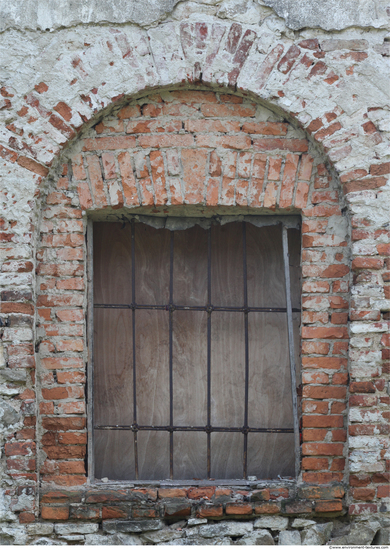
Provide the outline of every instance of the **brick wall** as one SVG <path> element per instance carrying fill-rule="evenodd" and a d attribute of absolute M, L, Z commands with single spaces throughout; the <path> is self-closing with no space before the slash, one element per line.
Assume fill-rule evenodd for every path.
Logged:
<path fill-rule="evenodd" d="M 225 500 L 225 509 L 215 497 L 209 501 L 216 505 L 209 510 L 218 516 L 259 513 L 291 505 L 291 499 L 298 498 L 294 511 L 342 512 L 344 489 L 327 485 L 344 482 L 346 426 L 349 274 L 348 257 L 348 221 L 342 214 L 338 187 L 321 158 L 312 152 L 304 134 L 270 111 L 240 96 L 199 90 L 155 93 L 123 106 L 97 124 L 77 145 L 77 150 L 63 166 L 61 176 L 47 196 L 42 218 L 37 256 L 37 309 L 39 345 L 39 423 L 42 435 L 39 442 L 43 452 L 40 468 L 41 486 L 83 486 L 86 482 L 85 460 L 87 443 L 85 389 L 86 341 L 85 212 L 103 211 L 112 219 L 120 220 L 126 206 L 150 214 L 185 205 L 196 207 L 205 215 L 220 212 L 302 213 L 302 484 L 310 486 L 320 484 L 327 487 L 302 489 L 299 494 L 289 486 L 278 488 L 278 497 L 260 498 L 271 503 L 254 511 L 250 492 L 246 504 L 237 504 L 237 495 Z M 118 498 L 110 493 L 104 497 L 110 505 L 93 509 L 104 517 L 128 517 L 137 512 L 127 505 L 114 506 Z M 56 495 L 43 498 L 42 518 L 64 520 L 70 505 L 49 506 L 66 497 Z M 190 515 L 191 501 L 186 502 L 184 508 L 178 515 Z M 155 491 L 155 513 L 161 508 Z M 168 489 L 163 498 L 165 503 L 169 495 Z"/>
<path fill-rule="evenodd" d="M 358 31 L 338 34 L 308 31 L 282 35 L 271 26 L 263 31 L 226 20 L 196 22 L 167 22 L 152 29 L 83 27 L 63 32 L 70 40 L 52 41 L 52 33 L 26 35 L 15 57 L 15 34 L 5 32 L 2 51 L 10 56 L 17 80 L 6 75 L 1 84 L 0 174 L 4 181 L 0 222 L 1 272 L 1 418 L 4 521 L 32 522 L 38 513 L 35 492 L 38 466 L 54 468 L 38 476 L 76 477 L 83 484 L 84 412 L 62 412 L 67 407 L 82 407 L 85 362 L 84 323 L 84 290 L 66 287 L 83 284 L 85 253 L 82 244 L 87 210 L 110 209 L 118 214 L 134 200 L 153 210 L 178 199 L 186 204 L 201 197 L 212 208 L 222 208 L 222 201 L 237 201 L 225 207 L 242 209 L 247 199 L 255 207 L 303 213 L 304 324 L 302 358 L 305 415 L 321 425 L 302 427 L 312 439 L 303 441 L 302 482 L 313 484 L 344 481 L 351 520 L 382 516 L 388 510 L 389 296 L 388 182 L 390 170 L 386 124 L 387 109 L 379 79 L 388 72 L 388 48 L 379 31 L 369 31 L 363 40 Z M 161 132 L 150 121 L 168 121 L 168 114 L 130 114 L 118 119 L 114 106 L 122 113 L 126 98 L 139 97 L 141 90 L 187 88 L 200 81 L 207 85 L 243 90 L 244 101 L 233 108 L 262 100 L 284 115 L 280 117 L 221 117 L 220 124 L 241 122 L 235 150 L 218 130 L 218 142 L 205 142 L 204 186 L 202 193 L 186 179 L 191 169 L 191 151 L 201 139 L 214 140 L 213 131 L 200 132 L 187 126 L 181 129 L 189 142 L 169 147 L 160 141 L 162 135 L 175 136 L 174 126 Z M 68 143 L 81 134 L 84 145 L 89 140 L 118 137 L 129 144 L 84 152 Z M 321 419 L 343 416 L 345 399 L 331 392 L 345 389 L 349 403 L 348 421 L 342 426 L 322 426 Z M 47 458 L 39 452 L 41 444 L 54 449 L 61 438 L 61 446 L 81 455 L 67 458 Z M 155 93 L 148 103 L 157 109 L 177 105 L 193 108 L 192 100 L 164 96 L 164 105 Z M 35 377 L 35 346 L 41 360 L 63 358 L 65 367 L 47 370 L 40 361 L 38 371 L 47 377 Z M 227 88 L 204 106 L 228 108 Z M 349 295 L 350 347 L 348 352 L 343 332 L 332 332 L 346 327 Z M 310 181 L 300 173 L 305 158 L 314 162 Z M 352 267 L 353 279 L 340 271 L 327 271 L 331 265 Z M 205 115 L 195 103 L 196 114 L 176 117 L 182 123 Z M 351 243 L 342 246 L 345 235 L 345 218 L 351 224 Z M 320 445 L 333 445 L 337 455 L 313 454 L 324 450 Z M 298 159 L 294 186 L 285 178 Z M 36 388 L 41 409 L 36 441 Z M 367 74 L 367 66 L 378 66 L 375 82 Z M 127 133 L 128 123 L 144 125 L 135 133 Z M 42 390 L 69 390 L 44 398 Z M 180 171 L 176 173 L 174 153 L 180 153 Z M 338 441 L 348 426 L 349 442 Z M 64 296 L 68 304 L 56 305 L 56 296 Z M 295 150 L 307 138 L 308 151 Z M 256 178 L 262 188 L 255 202 Z M 305 133 L 295 130 L 286 120 L 305 129 Z M 253 123 L 262 125 L 261 134 L 254 131 Z M 261 149 L 264 139 L 271 146 L 270 150 Z M 344 379 L 348 359 L 349 382 Z M 272 135 L 272 128 L 278 128 L 281 135 Z M 229 170 L 236 163 L 234 178 Z M 109 120 L 113 131 L 104 127 Z M 218 119 L 205 116 L 204 122 Z M 324 377 L 310 378 L 316 372 Z"/>

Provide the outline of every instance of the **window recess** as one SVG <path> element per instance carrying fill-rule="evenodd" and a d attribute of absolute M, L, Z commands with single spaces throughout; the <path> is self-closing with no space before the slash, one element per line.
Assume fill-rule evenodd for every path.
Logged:
<path fill-rule="evenodd" d="M 293 217 L 246 216 L 239 219 L 143 218 L 139 216 L 128 223 L 98 222 L 89 225 L 90 270 L 90 301 L 89 322 L 93 329 L 90 347 L 93 357 L 89 369 L 90 405 L 89 424 L 90 472 L 95 479 L 126 480 L 222 480 L 245 479 L 249 476 L 265 479 L 296 476 L 299 465 L 299 440 L 296 369 L 299 364 L 300 287 L 300 241 L 299 220 Z"/>

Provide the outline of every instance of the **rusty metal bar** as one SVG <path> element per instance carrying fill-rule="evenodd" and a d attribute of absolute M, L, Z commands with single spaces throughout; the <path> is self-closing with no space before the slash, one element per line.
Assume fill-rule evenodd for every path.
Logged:
<path fill-rule="evenodd" d="M 170 273 L 169 296 L 169 383 L 170 405 L 170 427 L 173 427 L 173 310 L 172 306 L 173 304 L 173 271 L 174 249 L 174 231 L 172 231 L 170 237 Z M 173 479 L 173 430 L 170 428 L 170 479 Z"/>
<path fill-rule="evenodd" d="M 244 421 L 244 442 L 243 465 L 243 478 L 247 479 L 247 459 L 248 437 L 247 426 L 248 428 L 248 393 L 249 389 L 248 385 L 249 379 L 249 348 L 248 325 L 248 302 L 247 279 L 247 260 L 246 237 L 246 222 L 243 222 L 243 231 L 242 235 L 243 243 L 243 271 L 244 293 L 244 312 L 245 334 L 245 398 Z"/>
<path fill-rule="evenodd" d="M 211 315 L 212 311 L 209 307 L 208 311 L 207 324 L 207 426 L 211 427 Z M 207 280 L 207 297 L 208 305 L 211 306 L 211 227 L 208 230 L 208 257 Z M 211 475 L 211 432 L 207 430 L 207 478 L 210 479 Z"/>
<path fill-rule="evenodd" d="M 294 428 L 253 428 L 242 426 L 244 427 L 224 427 L 202 426 L 177 426 L 173 425 L 165 426 L 143 426 L 134 424 L 130 426 L 110 425 L 104 425 L 94 426 L 94 430 L 130 430 L 135 432 L 140 431 L 166 431 L 170 432 L 179 431 L 206 432 L 206 433 L 221 432 L 231 433 L 229 432 L 244 433 L 248 432 L 257 433 L 294 433 Z"/>
<path fill-rule="evenodd" d="M 136 373 L 136 361 L 135 318 L 135 308 L 132 311 L 132 348 L 133 370 L 133 424 L 137 424 L 137 416 Z M 132 220 L 131 227 L 131 247 L 132 269 L 132 302 L 135 303 L 135 230 L 135 224 Z M 138 446 L 137 433 L 135 430 L 134 435 L 134 450 L 135 472 L 136 479 L 139 480 L 138 459 Z"/>
<path fill-rule="evenodd" d="M 291 379 L 292 398 L 293 406 L 294 443 L 295 449 L 295 472 L 297 478 L 299 474 L 300 460 L 299 422 L 298 415 L 296 384 L 296 375 L 295 358 L 294 341 L 291 298 L 290 273 L 288 241 L 288 229 L 284 224 L 282 237 L 283 239 L 283 254 L 284 262 L 285 280 L 286 296 L 287 314 L 288 332 L 289 352 Z"/>
<path fill-rule="evenodd" d="M 131 309 L 156 310 L 161 310 L 166 311 L 171 310 L 206 311 L 239 312 L 269 312 L 286 313 L 288 308 L 267 307 L 252 307 L 214 306 L 211 303 L 204 306 L 188 306 L 172 304 L 160 305 L 143 305 L 134 303 L 132 304 L 94 304 L 95 308 Z M 301 308 L 292 308 L 292 312 L 301 312 Z"/>
<path fill-rule="evenodd" d="M 88 475 L 91 482 L 94 481 L 95 476 L 94 435 L 93 430 L 94 404 L 94 371 L 93 362 L 94 356 L 93 351 L 94 345 L 93 340 L 94 336 L 93 301 L 93 282 L 94 278 L 93 273 L 93 222 L 89 219 L 87 222 L 87 231 L 86 235 L 87 243 L 87 301 L 88 305 L 87 316 L 87 338 L 88 352 L 87 375 L 87 383 L 88 419 L 88 444 L 87 448 L 88 456 Z"/>

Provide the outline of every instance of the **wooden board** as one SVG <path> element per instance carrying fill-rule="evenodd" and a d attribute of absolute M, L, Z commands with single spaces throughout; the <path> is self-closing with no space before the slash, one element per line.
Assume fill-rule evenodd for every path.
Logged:
<path fill-rule="evenodd" d="M 249 313 L 249 401 L 248 418 L 249 426 L 255 428 L 293 428 L 293 421 L 291 385 L 287 328 L 287 313 L 253 313 Z"/>
<path fill-rule="evenodd" d="M 132 300 L 131 287 L 131 224 L 101 222 L 93 224 L 94 254 L 93 253 L 94 275 L 94 303 L 105 304 L 131 304 Z"/>
<path fill-rule="evenodd" d="M 207 475 L 207 436 L 205 432 L 175 432 L 173 435 L 173 452 L 174 460 L 173 465 L 174 479 L 206 479 Z"/>
<path fill-rule="evenodd" d="M 207 231 L 198 226 L 195 226 L 189 229 L 175 232 L 174 235 L 173 290 L 173 302 L 178 305 L 197 306 L 205 306 L 207 303 L 207 248 L 208 244 Z"/>
<path fill-rule="evenodd" d="M 158 305 L 169 304 L 170 255 L 170 243 L 171 231 L 163 229 L 158 230 L 144 224 L 135 224 L 135 299 L 137 304 L 154 305 Z"/>
<path fill-rule="evenodd" d="M 211 229 L 211 303 L 215 306 L 226 306 L 243 307 L 244 303 L 243 255 L 242 234 L 242 223 L 229 223 L 223 226 L 219 225 L 214 225 Z"/>
<path fill-rule="evenodd" d="M 242 433 L 211 433 L 211 478 L 216 479 L 243 479 L 243 459 L 244 437 Z"/>
<path fill-rule="evenodd" d="M 169 478 L 169 433 L 161 431 L 138 431 L 138 456 L 139 480 L 157 480 Z"/>
<path fill-rule="evenodd" d="M 282 233 L 281 226 L 268 226 L 259 228 L 249 223 L 246 224 L 247 246 L 248 301 L 248 305 L 254 307 L 286 307 L 286 300 L 283 257 L 282 242 Z"/>
<path fill-rule="evenodd" d="M 106 477 L 111 480 L 135 480 L 134 454 L 134 436 L 132 431 L 118 431 L 94 430 L 94 435 L 95 477 L 99 479 Z"/>
<path fill-rule="evenodd" d="M 244 314 L 240 312 L 213 312 L 211 318 L 211 422 L 212 426 L 229 427 L 242 427 L 244 423 L 245 381 L 245 347 Z"/>
<path fill-rule="evenodd" d="M 94 425 L 131 425 L 133 421 L 133 382 L 132 359 L 132 311 L 121 309 L 105 309 L 95 308 L 94 313 Z"/>
<path fill-rule="evenodd" d="M 259 479 L 278 479 L 278 476 L 294 477 L 295 473 L 294 434 L 289 433 L 285 434 L 259 433 L 248 433 L 248 476 L 255 476 Z"/>
<path fill-rule="evenodd" d="M 156 310 L 136 310 L 135 316 L 136 330 L 136 365 L 137 397 L 137 407 L 138 425 L 169 425 L 169 312 Z"/>
<path fill-rule="evenodd" d="M 292 308 L 300 308 L 301 306 L 301 253 L 300 255 L 301 247 L 301 234 L 299 230 L 293 229 L 288 229 L 288 243 L 290 258 L 290 271 L 291 293 Z"/>
<path fill-rule="evenodd" d="M 207 313 L 199 311 L 174 311 L 173 316 L 173 424 L 181 426 L 206 426 L 207 420 Z"/>

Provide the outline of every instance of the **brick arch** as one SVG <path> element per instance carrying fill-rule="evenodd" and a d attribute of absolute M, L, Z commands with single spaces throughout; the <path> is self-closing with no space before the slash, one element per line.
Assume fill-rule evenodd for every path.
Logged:
<path fill-rule="evenodd" d="M 343 112 L 333 99 L 335 90 L 347 82 L 346 74 L 333 64 L 333 56 L 346 56 L 352 64 L 360 63 L 367 53 L 349 50 L 344 41 L 331 52 L 316 41 L 305 41 L 295 44 L 288 40 L 271 38 L 269 47 L 253 30 L 237 24 L 217 22 L 213 23 L 167 23 L 149 31 L 100 28 L 99 38 L 87 29 L 85 47 L 70 51 L 65 48 L 60 60 L 50 60 L 50 51 L 46 53 L 51 74 L 38 72 L 30 90 L 21 97 L 10 85 L 0 89 L 10 121 L 1 137 L 0 156 L 13 167 L 19 179 L 39 185 L 57 173 L 54 166 L 65 148 L 104 111 L 148 89 L 174 86 L 178 88 L 201 83 L 212 87 L 218 85 L 267 102 L 297 121 L 327 153 L 338 174 L 345 193 L 368 189 L 367 200 L 373 203 L 376 189 L 384 185 L 389 168 L 376 157 L 375 146 L 384 138 L 368 118 L 370 108 L 355 117 Z M 307 250 L 308 313 L 315 322 L 308 324 L 308 335 L 320 326 L 324 303 L 330 322 L 344 319 L 347 312 L 347 275 L 338 280 L 322 269 L 321 252 L 308 235 L 313 247 Z M 382 294 L 388 297 L 385 268 L 388 245 L 381 240 L 386 230 L 378 231 L 374 222 L 365 220 L 365 213 L 360 208 L 353 219 L 354 240 L 374 239 L 373 249 L 357 246 L 352 266 L 358 283 L 378 276 Z M 358 367 L 353 375 L 353 410 L 351 434 L 372 436 L 382 421 L 380 411 L 375 425 L 365 426 L 366 406 L 371 406 L 364 393 L 375 393 L 374 399 L 385 404 L 385 377 L 372 383 L 371 377 L 380 376 Z M 40 229 L 46 234 L 48 256 L 51 247 L 61 249 L 63 254 L 82 238 L 81 209 L 72 208 L 72 198 L 61 187 L 54 192 L 64 193 L 66 204 L 62 207 L 53 194 L 50 209 L 64 208 L 75 214 L 72 218 L 44 219 Z M 384 490 L 371 502 L 371 493 L 376 495 L 377 485 L 384 482 L 380 475 L 363 475 L 365 467 L 357 440 L 354 473 L 350 481 L 359 487 L 351 490 L 351 515 L 378 511 Z M 388 339 L 381 334 L 387 327 L 381 304 L 371 306 L 370 298 L 354 301 L 351 315 L 357 334 L 374 332 L 374 346 L 382 351 L 383 360 L 388 360 Z M 30 428 L 19 433 L 7 443 L 6 452 L 11 477 L 35 481 L 35 471 L 30 458 L 35 451 Z M 67 281 L 79 277 L 83 269 L 82 259 L 62 259 L 58 268 L 38 257 L 38 275 L 49 279 L 38 283 L 53 285 L 55 295 L 57 281 L 67 293 Z M 346 361 L 345 339 L 307 338 L 307 361 L 315 360 L 318 366 L 337 349 L 336 361 Z M 40 320 L 55 330 L 62 311 L 77 309 L 77 288 L 69 304 L 56 304 L 54 299 L 44 298 L 44 287 L 38 303 Z M 343 456 L 330 466 L 329 476 L 320 476 L 325 470 L 315 470 L 317 455 L 308 455 L 305 483 L 330 482 L 340 478 Z M 16 347 L 9 356 L 8 365 L 32 369 L 34 365 L 32 342 Z M 5 313 L 32 313 L 34 306 L 28 291 L 10 300 L 20 300 L 24 303 L 6 304 Z M 26 428 L 35 425 L 32 409 L 34 394 L 29 387 L 20 397 Z M 79 331 L 82 315 L 71 312 L 63 318 L 65 330 Z M 69 512 L 69 498 L 62 509 L 63 496 L 53 497 L 58 506 L 58 516 L 48 514 L 47 518 L 66 519 Z M 341 405 L 330 406 L 325 403 L 310 411 L 314 415 L 322 415 L 323 409 L 339 417 Z M 308 220 L 308 228 L 319 228 L 317 238 L 323 238 L 324 216 Z M 329 291 L 316 292 L 309 278 L 319 278 L 322 285 L 329 284 Z M 321 494 L 323 498 L 337 500 L 335 506 L 340 506 L 340 489 Z M 29 272 L 34 268 L 31 261 L 6 268 Z M 32 507 L 20 513 L 20 521 L 33 521 Z M 360 484 L 371 484 L 369 497 L 359 493 Z M 48 471 L 46 475 L 73 475 L 64 463 L 61 473 Z M 364 144 L 365 157 L 360 160 L 353 154 Z M 267 510 L 275 513 L 286 504 L 273 503 Z M 320 493 L 308 491 L 300 493 L 310 500 Z M 306 82 L 315 86 L 316 93 L 306 91 Z M 12 224 L 3 238 L 11 241 Z M 6 348 L 12 336 L 9 330 L 4 340 Z M 93 58 L 100 58 L 99 71 L 93 64 Z M 61 425 L 48 421 L 48 430 Z M 340 369 L 338 381 L 342 381 L 346 371 Z M 66 186 L 68 164 L 62 174 Z M 310 513 L 310 509 L 303 508 L 288 509 Z M 73 272 L 71 262 L 76 262 L 80 266 Z M 51 405 L 44 402 L 42 410 L 50 410 Z M 382 467 L 385 461 L 381 455 L 378 465 Z M 76 416 L 81 427 L 83 416 Z M 36 200 L 35 209 L 39 211 L 40 203 Z M 56 224 L 55 232 L 50 224 L 53 220 Z M 28 272 L 25 281 L 31 286 Z M 319 458 L 334 461 L 327 455 Z M 61 186 L 56 177 L 53 184 Z M 344 263 L 338 258 L 334 265 Z"/>
<path fill-rule="evenodd" d="M 1 89 L 13 122 L 7 126 L 4 145 L 0 146 L 0 156 L 12 163 L 16 163 L 32 174 L 37 184 L 46 176 L 59 153 L 97 113 L 125 97 L 131 97 L 143 90 L 164 86 L 186 86 L 191 83 L 224 86 L 233 90 L 239 90 L 271 103 L 296 120 L 323 149 L 334 164 L 341 177 L 345 192 L 382 187 L 385 182 L 372 150 L 372 167 L 369 161 L 357 170 L 349 168 L 355 150 L 362 144 L 372 148 L 383 139 L 374 125 L 363 112 L 360 121 L 346 114 L 333 98 L 336 90 L 344 87 L 344 81 L 356 65 L 369 56 L 365 51 L 351 51 L 364 48 L 364 41 L 341 42 L 326 46 L 324 51 L 316 38 L 295 43 L 288 39 L 278 39 L 269 34 L 266 40 L 250 27 L 238 23 L 210 22 L 169 22 L 147 31 L 133 28 L 129 31 L 107 27 L 99 29 L 99 37 L 86 35 L 84 46 L 77 49 L 66 49 L 59 60 L 51 60 L 50 53 L 45 53 L 52 68 L 50 73 L 36 73 L 36 84 L 21 98 L 11 86 Z M 336 68 L 335 60 L 345 59 L 344 65 L 351 62 L 351 67 Z M 315 93 L 305 93 L 305 88 L 314 84 Z M 351 48 L 343 57 L 339 51 Z M 96 58 L 100 62 L 96 70 Z"/>
<path fill-rule="evenodd" d="M 40 475 L 45 493 L 41 513 L 44 519 L 66 519 L 64 514 L 76 514 L 70 519 L 82 519 L 71 502 L 85 492 L 86 412 L 84 391 L 86 354 L 85 335 L 85 215 L 110 214 L 110 219 L 119 219 L 128 212 L 162 213 L 173 208 L 195 208 L 204 213 L 251 213 L 293 212 L 302 214 L 303 313 L 302 318 L 302 403 L 303 413 L 302 480 L 300 494 L 282 483 L 273 491 L 262 494 L 263 505 L 234 505 L 236 494 L 224 505 L 219 505 L 219 491 L 212 488 L 209 496 L 216 504 L 209 512 L 213 518 L 241 514 L 250 517 L 264 513 L 305 513 L 340 512 L 343 507 L 343 488 L 346 396 L 347 392 L 348 300 L 349 267 L 347 233 L 343 236 L 336 228 L 344 225 L 338 184 L 303 133 L 249 98 L 221 91 L 195 90 L 154 91 L 115 109 L 92 128 L 69 150 L 43 206 L 37 254 L 38 331 L 41 336 L 38 368 L 41 379 L 39 424 L 42 428 Z M 100 497 L 91 490 L 87 496 L 86 517 L 93 511 L 97 518 L 130 517 L 139 510 L 113 504 L 129 497 L 112 492 Z M 177 493 L 152 490 L 145 497 L 154 514 L 174 508 Z M 197 489 L 186 487 L 178 491 L 183 501 L 174 513 L 188 515 L 198 510 Z M 50 491 L 50 485 L 77 487 L 61 508 Z M 98 498 L 106 499 L 110 506 L 95 505 Z"/>

